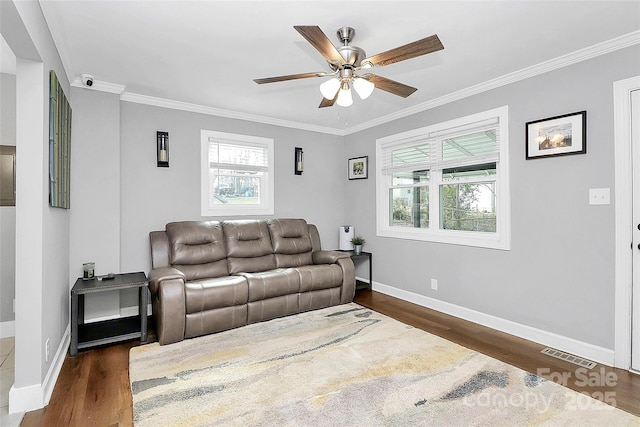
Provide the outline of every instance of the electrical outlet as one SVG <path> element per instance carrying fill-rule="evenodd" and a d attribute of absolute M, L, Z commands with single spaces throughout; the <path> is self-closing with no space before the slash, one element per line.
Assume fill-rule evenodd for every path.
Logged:
<path fill-rule="evenodd" d="M 432 277 L 431 282 L 431 289 L 433 290 L 437 290 L 438 288 L 438 284 L 437 279 L 433 279 Z"/>
<path fill-rule="evenodd" d="M 50 353 L 50 341 L 51 340 L 47 339 L 45 345 L 45 362 L 47 362 L 49 361 Z"/>

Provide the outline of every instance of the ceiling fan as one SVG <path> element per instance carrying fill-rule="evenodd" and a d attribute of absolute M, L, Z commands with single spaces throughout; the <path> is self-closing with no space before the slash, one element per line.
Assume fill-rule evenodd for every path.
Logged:
<path fill-rule="evenodd" d="M 329 72 L 312 72 L 257 79 L 253 79 L 257 84 L 261 84 L 316 77 L 335 76 L 320 85 L 320 89 L 323 96 L 319 108 L 328 107 L 337 104 L 344 107 L 349 106 L 353 103 L 350 87 L 352 86 L 361 98 L 365 99 L 377 88 L 406 98 L 418 89 L 384 77 L 369 73 L 360 74 L 361 71 L 377 66 L 383 66 L 445 49 L 437 35 L 432 36 L 368 57 L 363 49 L 349 44 L 355 36 L 355 30 L 350 27 L 343 27 L 337 30 L 337 35 L 343 45 L 336 48 L 318 26 L 293 26 L 326 60 L 333 71 Z"/>

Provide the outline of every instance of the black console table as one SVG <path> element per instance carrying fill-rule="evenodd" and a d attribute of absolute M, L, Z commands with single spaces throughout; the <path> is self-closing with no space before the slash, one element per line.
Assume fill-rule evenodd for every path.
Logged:
<path fill-rule="evenodd" d="M 372 282 L 373 284 L 372 275 L 372 253 L 363 251 L 359 254 L 355 254 L 355 252 L 351 250 L 352 251 L 341 250 L 341 252 L 345 252 L 349 254 L 351 259 L 355 262 L 355 261 L 363 258 L 368 260 L 369 272 L 369 283 L 358 280 L 356 280 L 356 290 L 361 290 L 363 289 L 372 290 Z"/>
<path fill-rule="evenodd" d="M 78 279 L 71 290 L 71 333 L 70 356 L 77 355 L 78 350 L 116 342 L 140 338 L 141 343 L 147 341 L 147 315 L 148 293 L 148 280 L 144 272 L 117 274 L 113 279 L 101 280 L 97 277 L 90 280 Z M 84 324 L 84 294 L 120 290 L 129 288 L 139 288 L 139 315 L 117 319 Z"/>

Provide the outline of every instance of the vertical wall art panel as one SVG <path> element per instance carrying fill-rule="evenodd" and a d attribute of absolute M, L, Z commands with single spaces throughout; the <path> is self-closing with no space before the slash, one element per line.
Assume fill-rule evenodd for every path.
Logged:
<path fill-rule="evenodd" d="M 70 208 L 70 162 L 71 128 L 71 119 L 72 113 L 71 108 L 54 71 L 50 70 L 50 105 L 49 136 L 49 169 L 50 189 L 49 200 L 50 206 L 68 209 Z"/>

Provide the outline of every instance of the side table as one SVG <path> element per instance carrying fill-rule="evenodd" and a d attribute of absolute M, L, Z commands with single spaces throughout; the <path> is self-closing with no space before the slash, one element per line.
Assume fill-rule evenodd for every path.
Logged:
<path fill-rule="evenodd" d="M 356 290 L 361 290 L 363 289 L 372 290 L 372 282 L 373 284 L 372 275 L 372 253 L 363 251 L 359 254 L 355 254 L 353 250 L 350 251 L 346 250 L 340 250 L 340 252 L 344 252 L 349 254 L 351 259 L 355 262 L 357 260 L 364 258 L 368 260 L 369 272 L 369 283 L 360 280 L 356 280 Z"/>
<path fill-rule="evenodd" d="M 111 343 L 139 338 L 141 342 L 146 342 L 147 336 L 148 279 L 144 272 L 117 274 L 113 279 L 103 280 L 96 278 L 89 280 L 77 279 L 71 291 L 71 333 L 70 356 L 76 356 L 79 349 L 83 349 Z M 120 290 L 129 288 L 139 288 L 139 315 L 117 319 L 84 324 L 84 294 Z"/>

